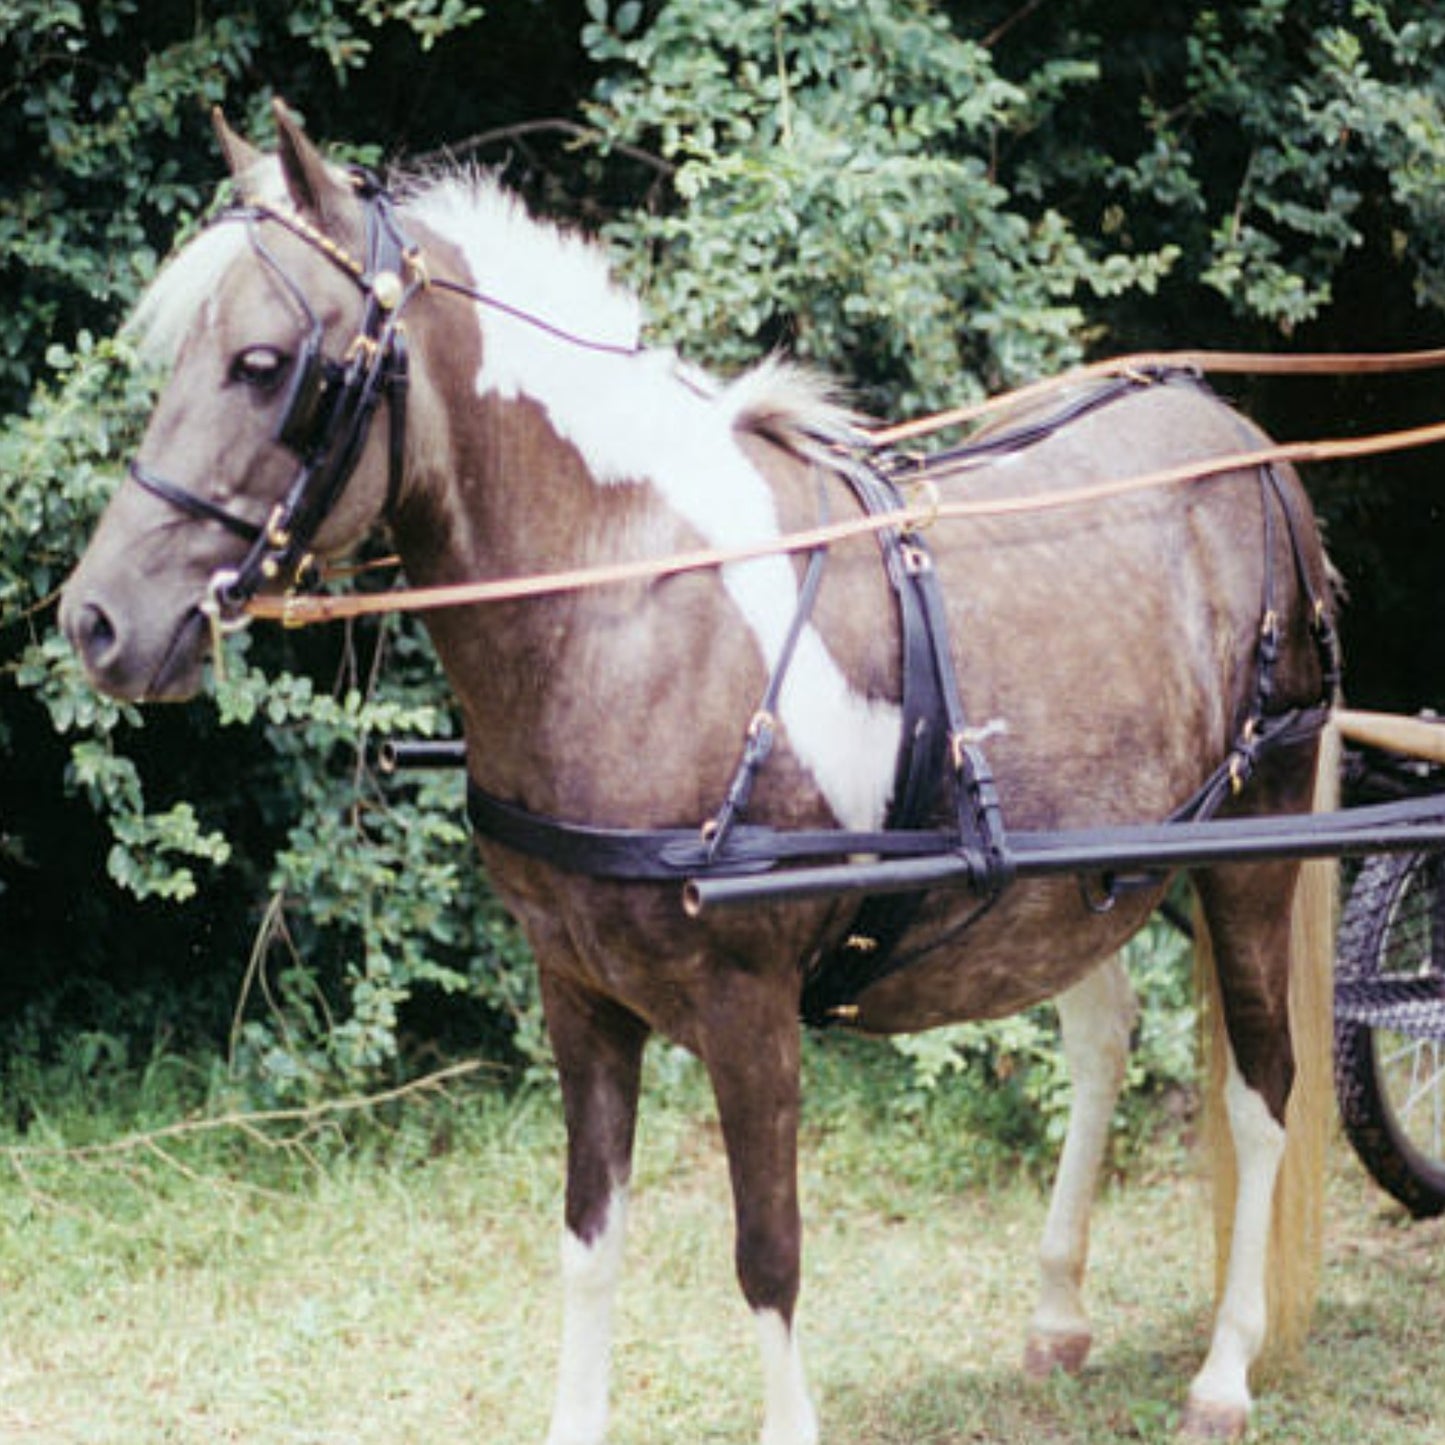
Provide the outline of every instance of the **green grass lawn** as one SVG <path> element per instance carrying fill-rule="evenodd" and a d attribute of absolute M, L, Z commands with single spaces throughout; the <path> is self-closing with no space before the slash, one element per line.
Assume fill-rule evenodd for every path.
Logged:
<path fill-rule="evenodd" d="M 327 1126 L 291 1144 L 284 1126 L 171 1135 L 98 1153 L 44 1152 L 65 1129 L 35 1130 L 0 1154 L 0 1441 L 68 1445 L 213 1445 L 445 1445 L 469 1441 L 538 1444 L 545 1434 L 557 1324 L 561 1133 L 550 1091 L 511 1096 L 470 1083 L 467 1092 L 402 1101 L 343 1139 Z M 802 1324 L 807 1355 L 830 1445 L 1166 1441 L 1207 1333 L 1211 1265 L 1205 1192 L 1177 1146 L 1164 1147 L 1105 1190 L 1094 1234 L 1095 1353 L 1083 1378 L 1031 1385 L 1016 1370 L 1045 1200 L 1037 1180 L 951 1128 L 948 1108 L 890 1109 L 863 1050 L 848 1050 L 846 1069 L 817 1061 L 803 1158 L 807 1247 Z M 729 1198 L 719 1142 L 696 1070 L 665 1054 L 652 1068 L 644 1112 L 614 1390 L 614 1445 L 692 1442 L 752 1445 L 760 1416 L 750 1323 L 732 1282 Z M 1439 1442 L 1445 1429 L 1445 1225 L 1411 1224 L 1372 1187 L 1340 1144 L 1333 1173 L 1327 1267 L 1316 1329 L 1303 1359 L 1261 1391 L 1256 1441 Z"/>

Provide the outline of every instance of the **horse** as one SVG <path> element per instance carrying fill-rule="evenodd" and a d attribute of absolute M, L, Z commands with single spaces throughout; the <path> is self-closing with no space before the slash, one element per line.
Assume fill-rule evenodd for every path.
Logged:
<path fill-rule="evenodd" d="M 922 812 L 934 821 L 987 792 L 1009 828 L 1044 829 L 1165 819 L 1213 783 L 1226 814 L 1302 814 L 1318 806 L 1334 773 L 1319 730 L 1256 751 L 1262 720 L 1329 704 L 1334 675 L 1319 641 L 1332 607 L 1330 566 L 1297 476 L 1253 467 L 1085 505 L 939 524 L 898 548 L 842 543 L 805 555 L 767 548 L 795 531 L 870 514 L 865 491 L 846 476 L 861 424 L 812 373 L 772 358 L 725 382 L 640 339 L 641 307 L 594 242 L 532 217 L 493 180 L 459 172 L 381 184 L 333 164 L 278 101 L 275 152 L 264 154 L 216 118 L 238 199 L 176 253 L 137 308 L 136 335 L 171 367 L 133 463 L 64 589 L 59 620 L 96 687 L 132 701 L 184 700 L 201 688 L 212 627 L 242 624 L 249 601 L 292 587 L 310 558 L 338 558 L 387 528 L 411 583 L 424 588 L 610 566 L 715 547 L 732 560 L 486 606 L 438 606 L 425 621 L 463 722 L 468 785 L 491 809 L 476 841 L 484 867 L 533 949 L 566 1122 L 562 1335 L 548 1445 L 601 1445 L 608 1425 L 611 1324 L 625 1237 L 641 1060 L 654 1034 L 698 1057 L 714 1091 L 734 1202 L 736 1279 L 754 1320 L 762 1370 L 762 1445 L 815 1445 L 821 1434 L 797 1330 L 802 1225 L 797 1184 L 803 991 L 841 950 L 890 954 L 825 1021 L 877 1036 L 1005 1015 L 1054 998 L 1074 1094 L 1022 1353 L 1030 1374 L 1081 1370 L 1093 1337 L 1083 1295 L 1090 1205 L 1124 1071 L 1136 1001 L 1119 955 L 1171 883 L 1162 869 L 1120 879 L 1008 878 L 1003 868 L 910 898 L 886 942 L 857 936 L 854 904 L 829 896 L 689 915 L 667 881 L 596 862 L 595 839 L 697 837 L 705 853 L 737 820 L 776 837 L 838 833 L 868 854 L 894 814 L 910 732 L 901 556 L 936 583 L 938 667 L 973 726 L 952 733 Z M 1222 1050 L 1217 1072 L 1227 1184 L 1213 1337 L 1180 1414 L 1185 1437 L 1238 1438 L 1248 1426 L 1252 1369 L 1267 1339 L 1305 1317 L 1319 1248 L 1320 1122 L 1328 1107 L 1329 905 L 1318 864 L 1274 859 L 1191 870 Z M 1008 417 L 966 471 L 970 498 L 1043 498 L 1127 472 L 1229 455 L 1262 434 L 1194 379 L 1157 377 L 1066 393 L 1065 415 Z"/>

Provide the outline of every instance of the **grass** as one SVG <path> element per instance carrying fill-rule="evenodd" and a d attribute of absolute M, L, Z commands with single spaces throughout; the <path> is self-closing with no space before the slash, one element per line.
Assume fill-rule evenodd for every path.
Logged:
<path fill-rule="evenodd" d="M 85 1154 L 11 1147 L 0 1160 L 0 1441 L 51 1445 L 414 1445 L 539 1441 L 545 1436 L 557 1326 L 561 1132 L 552 1095 L 477 1092 L 394 1104 L 364 1130 L 289 1143 L 234 1129 Z M 814 1049 L 804 1169 L 807 1257 L 802 1329 L 830 1445 L 1167 1441 L 1206 1337 L 1210 1273 L 1205 1196 L 1174 1148 L 1107 1189 L 1096 1220 L 1092 1285 L 1097 1349 L 1083 1378 L 1027 1384 L 1016 1369 L 1044 1200 L 1038 1182 L 955 1130 L 946 1103 L 903 1115 L 887 1101 L 888 1064 L 874 1049 Z M 662 1053 L 650 1068 L 619 1332 L 612 1445 L 676 1442 L 753 1445 L 759 1410 L 750 1325 L 732 1282 L 729 1196 L 720 1148 L 697 1071 Z M 1445 1408 L 1445 1224 L 1409 1224 L 1339 1148 L 1332 1183 L 1328 1263 L 1317 1327 L 1303 1359 L 1262 1390 L 1253 1439 L 1261 1443 L 1356 1439 L 1382 1445 L 1437 1441 Z"/>

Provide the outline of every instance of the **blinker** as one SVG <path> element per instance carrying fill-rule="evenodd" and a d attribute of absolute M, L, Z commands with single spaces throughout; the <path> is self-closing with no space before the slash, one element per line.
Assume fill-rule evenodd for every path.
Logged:
<path fill-rule="evenodd" d="M 297 357 L 276 433 L 276 441 L 303 459 L 309 459 L 324 447 L 330 432 L 329 424 L 343 393 L 343 368 L 322 354 L 319 337 L 313 335 L 307 339 Z"/>

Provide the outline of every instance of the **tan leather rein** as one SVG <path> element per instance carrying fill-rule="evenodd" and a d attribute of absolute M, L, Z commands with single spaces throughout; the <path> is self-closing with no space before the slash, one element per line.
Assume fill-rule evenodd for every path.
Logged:
<path fill-rule="evenodd" d="M 1280 463 L 1312 463 L 1386 454 L 1445 442 L 1445 421 L 1418 427 L 1358 437 L 1281 443 L 1040 496 L 942 501 L 930 485 L 924 501 L 891 512 L 824 525 L 734 547 L 703 548 L 655 558 L 536 575 L 421 588 L 400 588 L 377 594 L 255 596 L 246 606 L 247 615 L 297 627 L 370 615 L 532 599 L 594 588 L 654 581 L 684 573 L 812 549 L 870 535 L 882 530 L 921 531 L 938 521 L 1029 514 L 1082 505 L 1152 489 Z M 1083 381 L 1162 368 L 1238 374 L 1337 375 L 1413 371 L 1445 367 L 1445 348 L 1415 352 L 1287 355 L 1204 351 L 1138 353 L 1087 365 L 984 401 L 860 435 L 868 452 L 972 422 Z M 924 483 L 973 469 L 978 463 L 963 459 L 930 469 L 925 462 L 912 479 Z"/>

